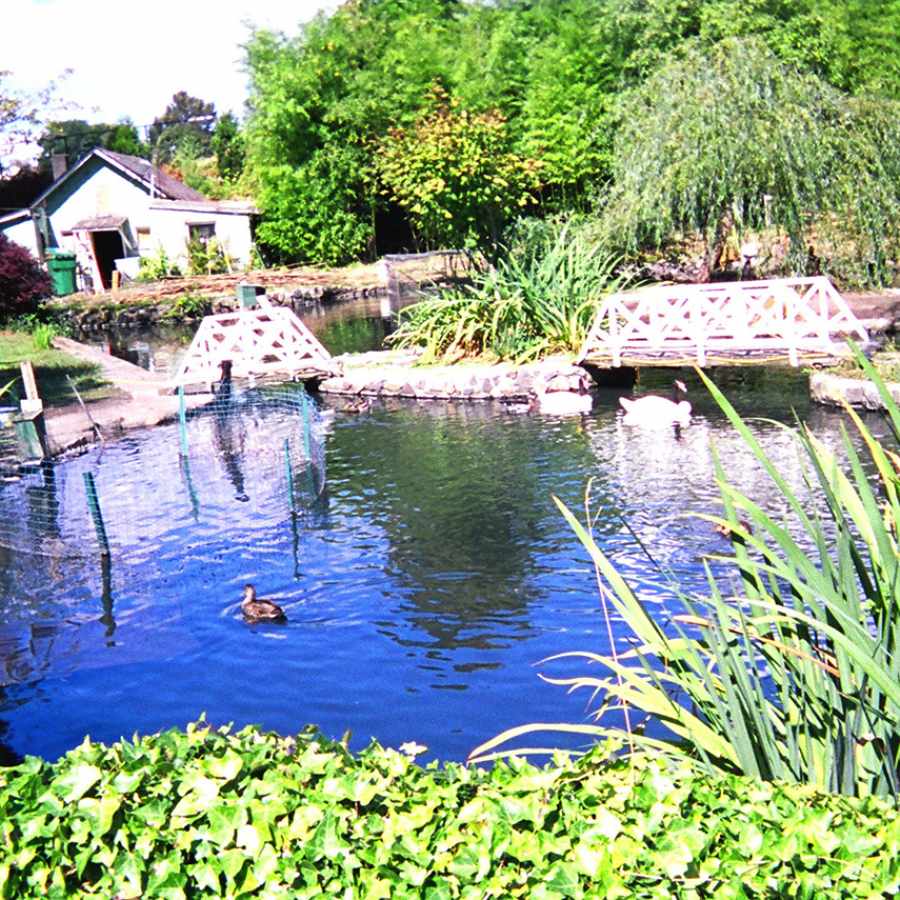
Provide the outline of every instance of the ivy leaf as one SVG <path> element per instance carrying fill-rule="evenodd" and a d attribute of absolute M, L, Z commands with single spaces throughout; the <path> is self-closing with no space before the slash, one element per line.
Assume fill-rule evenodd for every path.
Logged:
<path fill-rule="evenodd" d="M 50 786 L 67 801 L 72 802 L 79 800 L 101 779 L 102 773 L 100 769 L 93 765 L 85 763 L 81 763 L 74 766 L 63 775 L 53 781 Z"/>

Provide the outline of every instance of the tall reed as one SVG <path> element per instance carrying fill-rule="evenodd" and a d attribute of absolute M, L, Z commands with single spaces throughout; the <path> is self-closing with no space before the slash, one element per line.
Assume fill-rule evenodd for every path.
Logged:
<path fill-rule="evenodd" d="M 523 362 L 556 352 L 577 352 L 586 336 L 596 305 L 604 295 L 623 288 L 626 280 L 616 272 L 618 259 L 603 248 L 589 233 L 587 227 L 570 222 L 540 222 L 532 220 L 521 224 L 494 264 L 485 263 L 474 271 L 470 284 L 442 292 L 438 297 L 421 302 L 401 311 L 399 327 L 389 340 L 400 347 L 424 346 L 426 361 L 484 356 Z"/>
<path fill-rule="evenodd" d="M 709 390 L 784 498 L 793 518 L 791 529 L 771 517 L 762 507 L 730 484 L 720 458 L 714 461 L 725 515 L 703 517 L 730 530 L 734 556 L 726 559 L 737 578 L 716 579 L 707 564 L 708 596 L 676 590 L 677 613 L 664 628 L 599 547 L 590 531 L 557 499 L 561 511 L 593 559 L 603 595 L 632 630 L 636 645 L 615 657 L 584 651 L 560 654 L 596 664 L 602 673 L 546 680 L 574 689 L 589 688 L 604 699 L 587 724 L 527 725 L 507 731 L 475 749 L 473 760 L 508 754 L 508 741 L 536 731 L 553 730 L 581 733 L 600 739 L 621 735 L 621 729 L 604 724 L 608 712 L 625 706 L 652 716 L 666 728 L 660 740 L 631 732 L 630 744 L 688 757 L 704 768 L 751 774 L 761 779 L 813 784 L 819 789 L 861 796 L 872 794 L 900 796 L 900 538 L 900 455 L 877 441 L 859 415 L 847 408 L 857 440 L 843 427 L 844 465 L 802 424 L 792 434 L 807 463 L 810 484 L 818 488 L 827 517 L 808 511 L 726 398 L 701 372 Z M 894 443 L 900 440 L 900 412 L 870 364 L 855 350 L 858 360 L 878 386 L 888 413 Z"/>

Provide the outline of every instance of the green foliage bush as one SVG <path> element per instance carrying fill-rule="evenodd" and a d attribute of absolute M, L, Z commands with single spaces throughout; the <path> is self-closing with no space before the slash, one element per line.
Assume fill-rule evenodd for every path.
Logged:
<path fill-rule="evenodd" d="M 358 203 L 359 180 L 366 167 L 354 149 L 329 145 L 318 151 L 304 163 L 295 167 L 285 164 L 268 166 L 260 170 L 258 201 L 264 216 L 256 231 L 256 241 L 263 246 L 263 254 L 279 263 L 294 260 L 331 265 L 344 265 L 359 258 L 375 236 L 368 209 Z"/>
<path fill-rule="evenodd" d="M 442 88 L 436 86 L 431 93 L 432 108 L 409 129 L 392 129 L 380 144 L 377 168 L 387 194 L 407 213 L 415 231 L 427 247 L 492 247 L 509 221 L 535 200 L 533 193 L 538 187 L 538 164 L 512 152 L 503 116 L 496 112 L 471 114 L 450 99 Z"/>
<path fill-rule="evenodd" d="M 136 280 L 143 282 L 152 282 L 170 276 L 177 276 L 181 274 L 179 267 L 169 259 L 165 250 L 161 245 L 154 255 L 141 256 L 139 266 L 139 273 Z"/>
<path fill-rule="evenodd" d="M 223 274 L 231 271 L 231 262 L 222 243 L 215 238 L 207 239 L 194 239 L 186 241 L 187 264 L 187 275 L 200 275 Z"/>
<path fill-rule="evenodd" d="M 900 818 L 896 807 L 876 799 L 853 800 L 796 786 L 764 785 L 749 779 L 699 775 L 682 762 L 644 756 L 615 761 L 596 752 L 572 763 L 560 757 L 540 769 L 518 759 L 486 769 L 416 764 L 407 754 L 372 745 L 358 755 L 309 731 L 292 740 L 246 728 L 234 734 L 200 724 L 107 746 L 86 742 L 51 765 L 35 757 L 0 773 L 0 895 L 7 897 L 192 897 L 209 896 L 419 898 L 617 898 L 876 897 L 900 888 Z"/>
<path fill-rule="evenodd" d="M 617 260 L 592 239 L 589 226 L 574 221 L 523 220 L 510 232 L 508 248 L 502 250 L 495 263 L 483 261 L 473 270 L 470 284 L 440 292 L 439 296 L 402 309 L 397 330 L 389 338 L 400 347 L 424 346 L 424 362 L 480 355 L 523 362 L 554 353 L 576 353 L 583 343 L 599 298 L 622 288 L 627 280 L 615 272 Z"/>

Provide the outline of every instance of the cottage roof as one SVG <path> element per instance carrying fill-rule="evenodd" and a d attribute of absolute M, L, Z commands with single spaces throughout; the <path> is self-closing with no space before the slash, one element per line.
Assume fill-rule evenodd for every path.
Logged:
<path fill-rule="evenodd" d="M 150 162 L 142 158 L 101 149 L 95 149 L 94 154 L 110 163 L 115 167 L 125 170 L 141 181 L 158 196 L 165 199 L 192 201 L 201 201 L 207 199 L 204 195 L 184 184 L 158 167 L 154 167 Z"/>
<path fill-rule="evenodd" d="M 93 160 L 98 158 L 127 177 L 136 180 L 151 193 L 162 199 L 189 201 L 206 201 L 204 195 L 187 186 L 180 181 L 144 159 L 99 148 L 95 148 L 61 176 L 34 201 L 29 208 L 33 210 L 38 207 L 62 185 Z"/>

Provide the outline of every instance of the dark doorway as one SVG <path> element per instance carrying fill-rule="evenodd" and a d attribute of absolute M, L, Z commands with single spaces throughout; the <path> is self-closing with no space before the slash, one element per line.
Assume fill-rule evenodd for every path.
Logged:
<path fill-rule="evenodd" d="M 95 255 L 100 273 L 103 289 L 108 290 L 112 283 L 112 274 L 115 268 L 114 260 L 121 258 L 125 256 L 123 240 L 119 231 L 93 231 L 92 235 Z"/>

